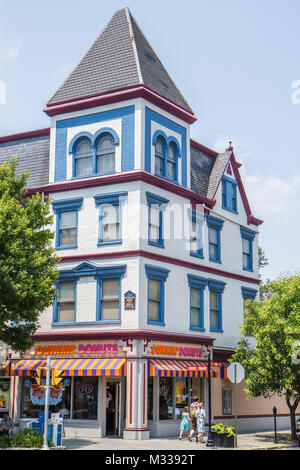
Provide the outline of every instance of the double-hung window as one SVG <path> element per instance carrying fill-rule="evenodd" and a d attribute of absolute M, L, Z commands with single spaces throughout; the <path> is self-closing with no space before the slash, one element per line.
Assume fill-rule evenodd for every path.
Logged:
<path fill-rule="evenodd" d="M 85 176 L 93 174 L 93 152 L 92 143 L 90 139 L 86 137 L 82 137 L 84 138 L 79 139 L 76 144 L 75 155 L 75 174 L 77 177 L 81 176 Z"/>
<path fill-rule="evenodd" d="M 114 244 L 118 243 L 122 243 L 122 232 L 121 228 L 122 210 L 122 203 L 125 199 L 127 195 L 127 192 L 122 192 L 118 193 L 115 193 L 99 195 L 94 196 L 95 201 L 96 205 L 99 209 L 99 218 L 98 241 L 98 245 Z"/>
<path fill-rule="evenodd" d="M 253 271 L 253 241 L 255 237 L 256 233 L 256 232 L 250 229 L 241 226 L 240 229 L 242 240 L 242 262 L 243 270 L 252 271 Z"/>
<path fill-rule="evenodd" d="M 168 203 L 169 200 L 151 193 L 147 192 L 146 191 L 146 195 L 148 207 L 148 244 L 159 247 L 164 248 L 163 229 L 163 211 L 164 205 Z"/>
<path fill-rule="evenodd" d="M 173 182 L 178 182 L 178 159 L 181 155 L 180 148 L 179 144 L 176 138 L 172 136 L 167 137 L 167 135 L 162 131 L 155 131 L 153 138 L 153 144 L 155 148 L 154 174 L 157 176 L 162 177 Z"/>
<path fill-rule="evenodd" d="M 223 176 L 222 181 L 222 208 L 230 211 L 233 212 L 237 213 L 237 181 L 227 176 Z"/>
<path fill-rule="evenodd" d="M 208 240 L 209 260 L 215 262 L 221 263 L 221 232 L 224 222 L 224 220 L 218 218 L 210 215 L 206 215 L 207 224 L 208 228 Z"/>
<path fill-rule="evenodd" d="M 164 176 L 164 171 L 166 144 L 164 140 L 160 137 L 158 137 L 156 141 L 155 148 L 155 174 L 158 176 Z"/>
<path fill-rule="evenodd" d="M 148 280 L 148 323 L 153 324 L 164 325 L 164 291 L 165 287 L 164 285 L 170 271 L 164 268 L 159 267 L 145 264 L 146 275 Z"/>
<path fill-rule="evenodd" d="M 73 198 L 75 199 L 62 200 L 53 202 L 52 205 L 53 210 L 56 215 L 56 233 L 55 248 L 58 249 L 77 248 L 78 232 L 78 211 L 81 209 L 82 205 L 83 198 Z"/>
<path fill-rule="evenodd" d="M 190 329 L 192 329 L 204 331 L 204 299 L 203 301 L 205 287 L 207 284 L 207 279 L 197 276 L 188 274 L 188 281 L 190 289 Z"/>
<path fill-rule="evenodd" d="M 96 320 L 103 323 L 121 323 L 121 281 L 124 275 L 126 269 L 126 265 L 121 265 L 119 266 L 114 266 L 102 267 L 98 269 L 96 274 L 97 286 L 97 305 Z"/>
<path fill-rule="evenodd" d="M 76 318 L 76 282 L 74 278 L 68 280 L 60 281 L 57 285 L 57 297 L 54 306 L 55 310 L 54 317 L 54 322 L 74 322 Z"/>
<path fill-rule="evenodd" d="M 115 142 L 113 138 L 110 134 L 104 134 L 99 140 L 97 147 L 97 173 L 100 174 L 111 173 L 115 171 Z"/>
<path fill-rule="evenodd" d="M 190 230 L 190 255 L 198 257 L 203 259 L 203 227 L 204 215 L 201 213 L 193 209 L 189 210 Z"/>
<path fill-rule="evenodd" d="M 226 283 L 220 281 L 208 279 L 209 297 L 210 307 L 209 305 L 210 313 L 210 331 L 222 332 L 222 296 Z"/>

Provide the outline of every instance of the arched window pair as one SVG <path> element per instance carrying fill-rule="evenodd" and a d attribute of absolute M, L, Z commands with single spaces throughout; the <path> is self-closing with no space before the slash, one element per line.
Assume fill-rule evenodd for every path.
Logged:
<path fill-rule="evenodd" d="M 177 182 L 178 178 L 178 163 L 179 149 L 177 144 L 172 139 L 167 145 L 167 141 L 163 137 L 159 135 L 156 140 L 155 145 L 155 174 L 158 176 L 164 177 L 172 181 Z"/>
<path fill-rule="evenodd" d="M 86 176 L 96 174 L 103 174 L 115 172 L 115 142 L 113 137 L 109 134 L 104 134 L 96 141 L 94 147 L 90 138 L 85 136 L 81 137 L 75 142 L 74 155 L 74 176 Z"/>

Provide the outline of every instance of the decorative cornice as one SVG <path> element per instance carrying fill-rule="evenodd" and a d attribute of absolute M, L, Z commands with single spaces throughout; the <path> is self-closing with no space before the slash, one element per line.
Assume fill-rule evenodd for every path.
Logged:
<path fill-rule="evenodd" d="M 94 187 L 138 181 L 142 181 L 188 199 L 193 203 L 204 204 L 211 208 L 214 206 L 215 201 L 200 195 L 191 190 L 178 185 L 178 184 L 170 182 L 142 170 L 128 172 L 105 176 L 85 178 L 86 179 L 79 179 L 57 183 L 52 183 L 43 186 L 28 188 L 27 193 L 30 196 L 38 192 L 47 195 L 54 193 L 79 189 Z"/>
<path fill-rule="evenodd" d="M 53 116 L 91 108 L 138 98 L 142 98 L 163 109 L 173 115 L 190 124 L 194 123 L 197 119 L 194 114 L 191 113 L 187 110 L 144 85 L 139 85 L 131 87 L 124 88 L 95 95 L 87 96 L 76 100 L 66 101 L 49 105 L 43 111 L 49 116 Z"/>
<path fill-rule="evenodd" d="M 69 256 L 60 256 L 61 263 L 67 263 L 84 261 L 89 260 L 121 259 L 132 257 L 142 257 L 169 264 L 177 265 L 191 269 L 209 273 L 214 275 L 226 277 L 245 282 L 260 285 L 260 279 L 242 275 L 222 270 L 201 264 L 170 257 L 156 253 L 143 250 L 130 250 L 124 251 L 105 253 L 99 253 Z"/>
<path fill-rule="evenodd" d="M 69 330 L 42 332 L 32 335 L 32 339 L 37 342 L 42 341 L 55 340 L 59 341 L 66 340 L 72 341 L 77 340 L 104 339 L 108 338 L 123 339 L 123 340 L 130 339 L 146 339 L 150 341 L 156 340 L 198 344 L 211 345 L 215 339 L 207 336 L 191 335 L 173 332 L 165 332 L 150 330 L 115 330 L 103 331 L 105 330 L 82 331 L 67 329 Z"/>

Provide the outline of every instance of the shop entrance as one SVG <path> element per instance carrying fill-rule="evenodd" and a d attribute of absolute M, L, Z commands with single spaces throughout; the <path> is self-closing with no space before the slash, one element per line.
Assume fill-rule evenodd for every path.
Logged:
<path fill-rule="evenodd" d="M 121 436 L 121 382 L 115 381 L 107 381 L 106 384 L 106 436 Z"/>

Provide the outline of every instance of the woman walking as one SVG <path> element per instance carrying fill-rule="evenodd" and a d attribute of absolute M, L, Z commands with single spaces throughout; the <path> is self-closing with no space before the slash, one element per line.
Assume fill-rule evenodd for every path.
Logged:
<path fill-rule="evenodd" d="M 197 418 L 198 438 L 198 442 L 202 443 L 203 441 L 203 435 L 205 431 L 205 419 L 206 419 L 204 407 L 203 403 L 199 403 L 199 405 L 197 411 Z"/>
<path fill-rule="evenodd" d="M 189 421 L 191 421 L 190 417 L 189 416 L 189 410 L 188 406 L 185 406 L 182 415 L 182 419 L 180 427 L 180 431 L 179 440 L 182 440 L 182 436 L 184 431 L 186 431 L 189 438 L 189 431 L 188 433 L 189 427 Z"/>

